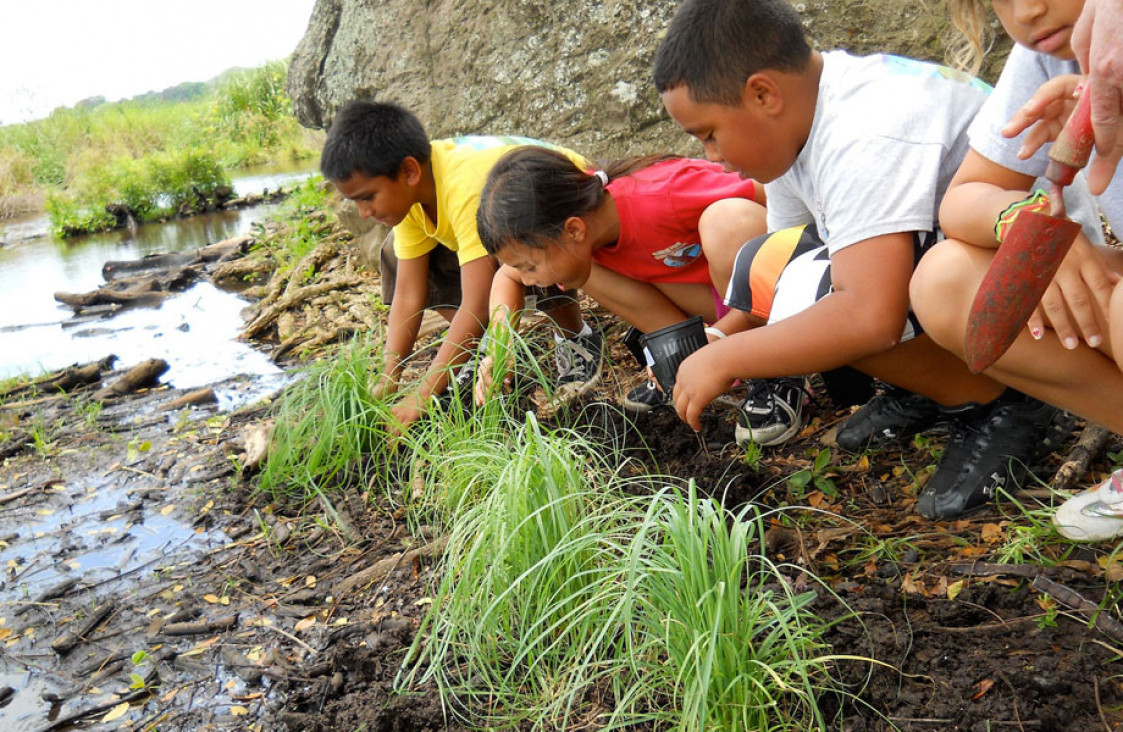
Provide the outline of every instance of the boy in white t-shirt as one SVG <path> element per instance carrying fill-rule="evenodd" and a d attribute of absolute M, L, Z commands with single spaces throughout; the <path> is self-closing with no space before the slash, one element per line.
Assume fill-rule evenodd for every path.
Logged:
<path fill-rule="evenodd" d="M 698 430 L 701 410 L 735 381 L 821 371 L 847 365 L 936 401 L 952 424 L 951 440 L 928 484 L 948 485 L 956 500 L 918 509 L 928 519 L 951 519 L 986 504 L 1000 487 L 1010 490 L 1049 439 L 1058 411 L 985 377 L 971 374 L 962 361 L 933 342 L 910 317 L 908 286 L 917 259 L 936 239 L 940 200 L 968 147 L 965 129 L 987 96 L 987 85 L 950 69 L 891 56 L 856 57 L 840 51 L 819 53 L 808 45 L 798 13 L 783 0 L 686 0 L 679 8 L 655 59 L 654 80 L 671 118 L 702 143 L 708 157 L 767 184 L 769 236 L 745 244 L 726 299 L 732 307 L 755 310 L 752 270 L 760 260 L 783 268 L 766 326 L 734 335 L 700 349 L 680 366 L 674 397 L 679 416 Z"/>

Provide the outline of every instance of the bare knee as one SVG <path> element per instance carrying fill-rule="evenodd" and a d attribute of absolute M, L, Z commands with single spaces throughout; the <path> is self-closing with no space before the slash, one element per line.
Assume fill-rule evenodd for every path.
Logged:
<path fill-rule="evenodd" d="M 925 331 L 938 343 L 946 347 L 950 344 L 961 344 L 966 327 L 968 314 L 979 284 L 992 256 L 991 252 L 954 240 L 947 240 L 936 245 L 923 256 L 910 281 L 910 300 L 912 308 Z"/>

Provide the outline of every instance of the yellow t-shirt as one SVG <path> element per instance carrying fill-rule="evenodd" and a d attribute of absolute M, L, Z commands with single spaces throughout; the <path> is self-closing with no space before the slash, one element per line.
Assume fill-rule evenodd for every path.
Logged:
<path fill-rule="evenodd" d="M 459 265 L 463 265 L 487 255 L 478 235 L 476 218 L 480 195 L 490 171 L 501 156 L 517 146 L 538 145 L 559 150 L 584 169 L 589 169 L 589 163 L 575 152 L 530 138 L 509 136 L 466 136 L 431 141 L 431 161 L 436 190 L 438 221 L 434 224 L 425 213 L 420 203 L 414 205 L 406 217 L 394 229 L 394 252 L 400 260 L 417 258 L 431 251 L 439 244 L 457 253 Z"/>

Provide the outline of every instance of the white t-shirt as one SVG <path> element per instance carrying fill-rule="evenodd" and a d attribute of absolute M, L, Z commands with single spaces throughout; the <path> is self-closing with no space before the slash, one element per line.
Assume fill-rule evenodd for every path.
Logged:
<path fill-rule="evenodd" d="M 767 186 L 769 231 L 773 231 L 814 222 L 832 254 L 854 243 L 891 233 L 936 230 L 941 198 L 968 149 L 966 130 L 988 94 L 989 85 L 949 68 L 889 55 L 853 56 L 843 50 L 823 53 L 823 67 L 814 121 L 808 140 L 791 169 Z"/>
<path fill-rule="evenodd" d="M 1043 83 L 1056 76 L 1081 73 L 1076 61 L 1065 61 L 1015 45 L 1010 54 L 992 94 L 969 129 L 970 147 L 989 160 L 1017 172 L 1039 178 L 1037 185 L 1049 192 L 1049 183 L 1042 178 L 1048 164 L 1048 146 L 1041 147 L 1030 159 L 1021 160 L 1016 156 L 1025 134 L 1009 139 L 1002 136 L 1000 130 Z M 1069 217 L 1083 224 L 1086 235 L 1095 243 L 1103 243 L 1104 239 L 1096 208 L 1096 202 L 1115 233 L 1123 230 L 1123 175 L 1116 175 L 1107 191 L 1095 199 L 1088 193 L 1086 180 L 1081 172 L 1072 185 L 1065 187 L 1064 196 Z"/>

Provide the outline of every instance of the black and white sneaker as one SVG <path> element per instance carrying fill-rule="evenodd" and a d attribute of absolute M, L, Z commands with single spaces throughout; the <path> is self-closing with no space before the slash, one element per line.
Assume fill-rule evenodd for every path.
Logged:
<path fill-rule="evenodd" d="M 1031 465 L 1058 446 L 1063 439 L 1066 425 L 1071 429 L 1072 419 L 1059 409 L 1013 390 L 1009 390 L 989 405 L 974 404 L 943 410 L 951 419 L 949 441 L 934 473 L 924 487 L 918 500 L 917 511 L 929 520 L 947 520 L 957 518 L 993 501 L 999 489 L 1011 492 L 1020 486 Z"/>
<path fill-rule="evenodd" d="M 738 408 L 738 421 L 735 431 L 735 438 L 738 445 L 752 442 L 762 446 L 772 446 L 781 444 L 798 434 L 804 426 L 804 407 L 808 399 L 806 380 L 802 377 L 782 377 L 774 379 L 754 379 L 750 381 L 748 395 Z"/>
<path fill-rule="evenodd" d="M 555 406 L 564 405 L 586 394 L 600 382 L 602 370 L 603 350 L 603 337 L 595 330 L 586 335 L 578 335 L 573 338 L 564 340 L 555 345 L 555 358 L 558 374 L 558 378 L 552 401 Z"/>
<path fill-rule="evenodd" d="M 662 391 L 654 380 L 650 380 L 645 383 L 633 389 L 623 398 L 622 407 L 625 411 L 636 414 L 648 413 L 659 407 L 672 405 L 672 399 Z"/>
<path fill-rule="evenodd" d="M 924 396 L 888 385 L 883 391 L 875 396 L 864 406 L 849 417 L 837 433 L 836 441 L 840 448 L 857 453 L 869 447 L 874 447 L 895 439 L 907 439 L 932 427 L 943 418 L 938 404 Z"/>

